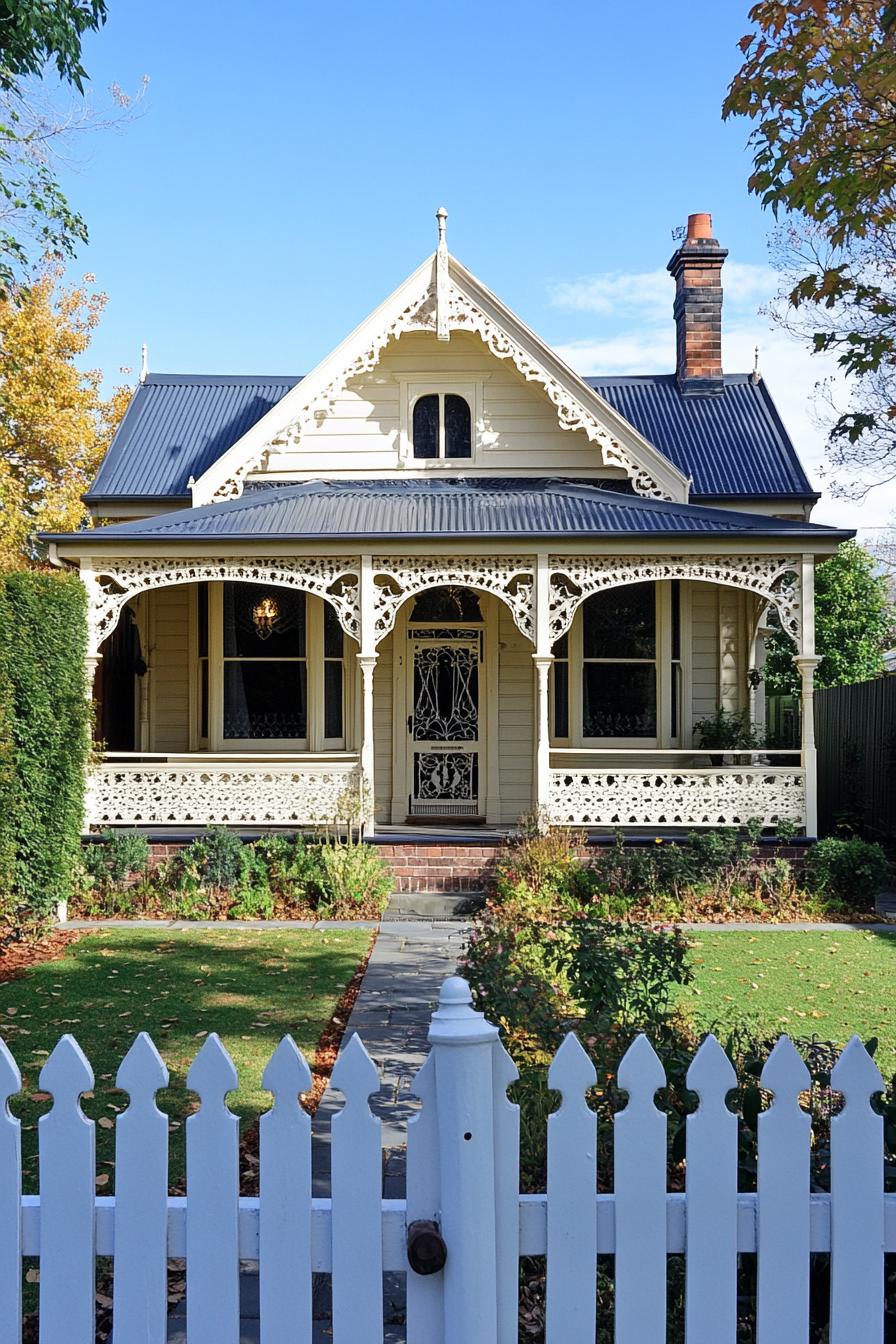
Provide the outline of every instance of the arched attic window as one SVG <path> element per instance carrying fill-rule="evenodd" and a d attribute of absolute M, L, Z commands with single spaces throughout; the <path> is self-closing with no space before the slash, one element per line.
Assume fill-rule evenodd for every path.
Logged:
<path fill-rule="evenodd" d="M 466 398 L 456 393 L 436 392 L 420 396 L 414 403 L 412 422 L 413 456 L 418 459 L 463 459 L 472 457 L 472 418 L 470 405 Z"/>

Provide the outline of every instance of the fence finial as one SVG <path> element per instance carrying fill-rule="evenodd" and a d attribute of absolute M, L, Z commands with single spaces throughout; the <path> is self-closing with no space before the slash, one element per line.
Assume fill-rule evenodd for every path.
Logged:
<path fill-rule="evenodd" d="M 483 1013 L 475 1011 L 472 1007 L 472 995 L 467 981 L 458 975 L 446 978 L 441 987 L 438 1007 L 432 1016 L 428 1039 L 431 1044 L 472 1044 L 499 1039 L 498 1029 L 486 1021 Z"/>

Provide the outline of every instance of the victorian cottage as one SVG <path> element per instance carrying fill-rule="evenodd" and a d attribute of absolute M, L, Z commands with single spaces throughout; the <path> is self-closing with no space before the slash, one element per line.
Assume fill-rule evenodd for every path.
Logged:
<path fill-rule="evenodd" d="M 447 250 L 441 210 L 438 247 L 371 316 L 305 377 L 145 375 L 87 497 L 97 529 L 48 538 L 54 563 L 78 568 L 88 592 L 101 754 L 89 767 L 88 826 L 137 826 L 162 834 L 220 823 L 248 832 L 329 822 L 354 796 L 370 831 L 507 827 L 534 809 L 562 824 L 663 834 L 685 828 L 786 820 L 812 835 L 815 825 L 813 569 L 849 534 L 808 522 L 815 496 L 761 376 L 721 370 L 722 249 L 705 214 L 694 215 L 669 265 L 677 331 L 677 369 L 661 376 L 579 378 Z M 700 750 L 693 724 L 721 708 L 762 718 L 763 639 L 773 613 L 792 640 L 803 687 L 802 752 Z"/>

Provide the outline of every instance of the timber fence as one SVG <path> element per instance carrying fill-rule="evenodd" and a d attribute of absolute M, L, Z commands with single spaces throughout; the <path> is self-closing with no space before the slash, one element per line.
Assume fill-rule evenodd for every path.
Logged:
<path fill-rule="evenodd" d="M 43 1067 L 39 1084 L 54 1100 L 39 1122 L 40 1195 L 21 1195 L 21 1133 L 5 1102 L 20 1090 L 20 1073 L 0 1041 L 0 1344 L 20 1344 L 22 1256 L 38 1256 L 41 1344 L 95 1344 L 96 1257 L 113 1257 L 113 1344 L 163 1344 L 167 1334 L 167 1258 L 186 1258 L 188 1344 L 238 1344 L 240 1262 L 259 1265 L 261 1344 L 309 1344 L 312 1338 L 312 1275 L 332 1276 L 332 1344 L 383 1344 L 383 1272 L 406 1272 L 408 1344 L 516 1344 L 521 1256 L 546 1256 L 546 1344 L 589 1344 L 597 1337 L 597 1257 L 612 1259 L 616 1344 L 659 1344 L 666 1340 L 668 1257 L 684 1257 L 686 1344 L 734 1344 L 738 1336 L 738 1267 L 744 1257 L 756 1257 L 755 1344 L 798 1344 L 809 1339 L 810 1259 L 828 1257 L 830 1280 L 830 1344 L 881 1344 L 884 1338 L 884 1255 L 896 1251 L 896 1195 L 884 1192 L 883 1119 L 871 1103 L 884 1084 L 858 1037 L 843 1050 L 830 1081 L 846 1103 L 830 1122 L 830 1190 L 814 1194 L 810 1187 L 811 1120 L 799 1103 L 810 1084 L 806 1066 L 787 1036 L 777 1042 L 760 1075 L 769 1103 L 759 1118 L 757 1189 L 738 1192 L 738 1118 L 725 1103 L 736 1077 L 726 1053 L 711 1035 L 700 1045 L 686 1077 L 700 1104 L 687 1118 L 685 1190 L 667 1189 L 667 1120 L 654 1101 L 667 1079 L 647 1038 L 637 1038 L 620 1063 L 617 1081 L 629 1100 L 613 1121 L 613 1193 L 597 1193 L 597 1118 L 585 1101 L 596 1080 L 594 1066 L 574 1035 L 566 1038 L 549 1067 L 548 1086 L 561 1094 L 561 1106 L 547 1118 L 547 1193 L 519 1194 L 519 1111 L 506 1094 L 517 1073 L 493 1026 L 472 1009 L 467 983 L 454 976 L 444 983 L 430 1031 L 430 1053 L 413 1086 L 422 1108 L 407 1126 L 407 1200 L 383 1200 L 380 1123 L 367 1103 L 379 1086 L 377 1069 L 356 1035 L 337 1059 L 331 1083 L 346 1099 L 331 1125 L 331 1198 L 312 1198 L 310 1120 L 297 1099 L 311 1084 L 308 1065 L 288 1036 L 274 1051 L 262 1078 L 274 1101 L 260 1121 L 260 1194 L 255 1199 L 238 1196 L 238 1118 L 225 1105 L 238 1076 L 218 1036 L 207 1036 L 187 1075 L 201 1105 L 186 1121 L 187 1196 L 168 1194 L 168 1124 L 155 1099 L 168 1082 L 166 1067 L 147 1035 L 138 1036 L 116 1077 L 130 1104 L 116 1119 L 115 1195 L 96 1196 L 94 1126 L 79 1105 L 95 1079 L 74 1038 L 64 1035 Z"/>

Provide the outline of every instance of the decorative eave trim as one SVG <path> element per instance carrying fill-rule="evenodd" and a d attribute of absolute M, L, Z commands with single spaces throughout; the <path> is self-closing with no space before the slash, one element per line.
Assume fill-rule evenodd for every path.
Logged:
<path fill-rule="evenodd" d="M 522 377 L 541 386 L 554 406 L 561 429 L 583 432 L 600 450 L 606 464 L 619 467 L 629 476 L 638 495 L 684 503 L 688 499 L 689 483 L 680 471 L 556 356 L 551 350 L 452 256 L 432 255 L 386 302 L 203 474 L 193 488 L 193 506 L 240 496 L 247 477 L 259 468 L 274 445 L 298 440 L 307 426 L 330 406 L 351 379 L 375 368 L 386 345 L 408 331 L 430 332 L 443 340 L 452 331 L 476 332 L 496 358 L 510 360 Z"/>

